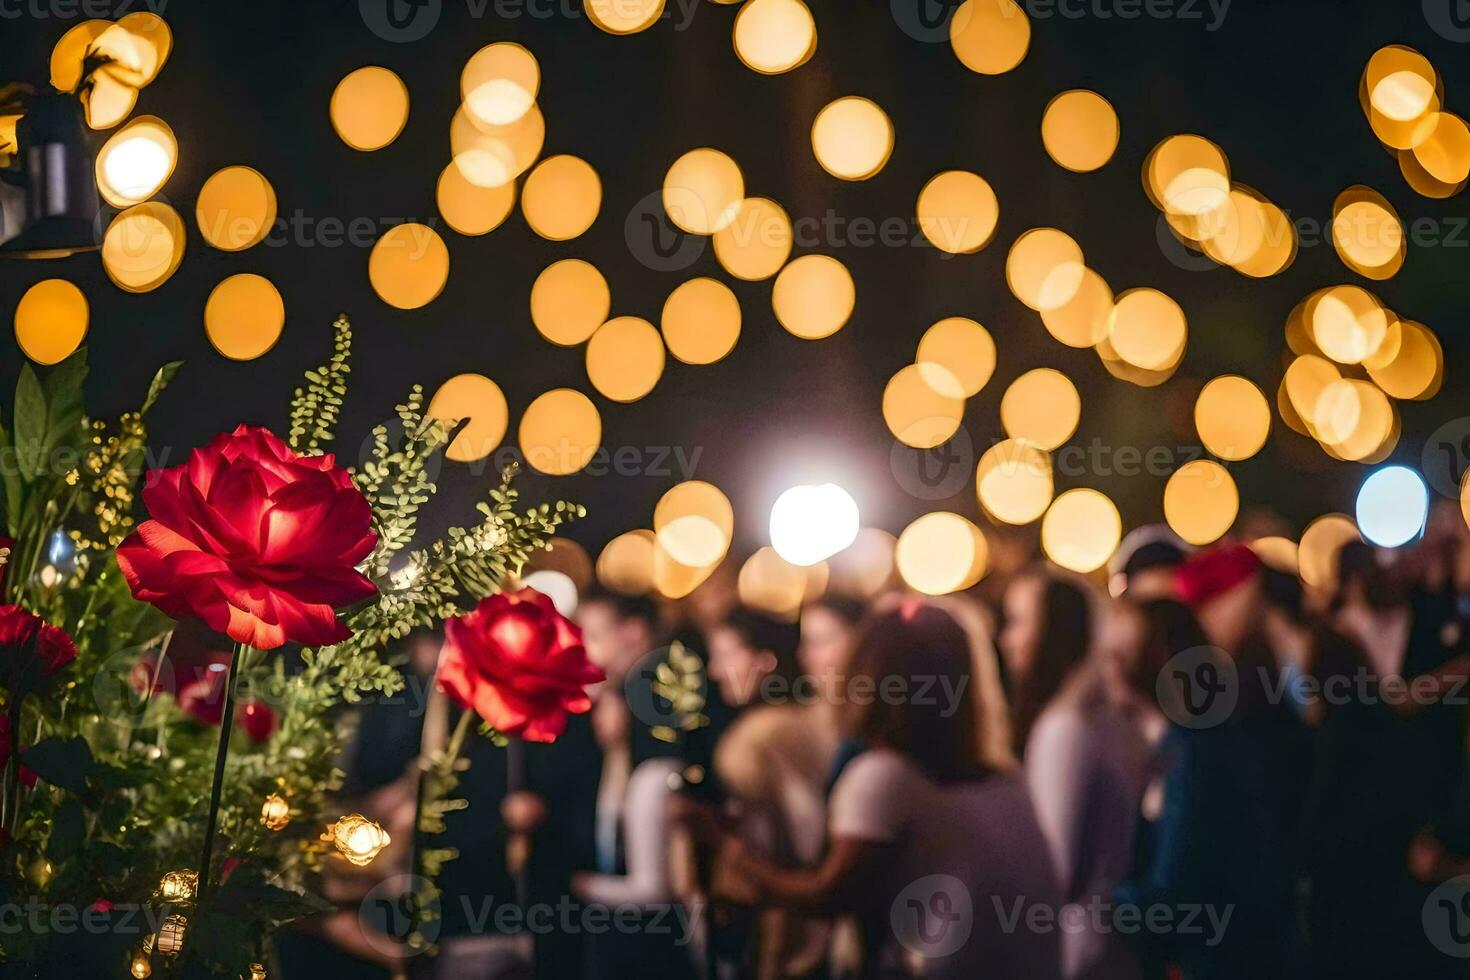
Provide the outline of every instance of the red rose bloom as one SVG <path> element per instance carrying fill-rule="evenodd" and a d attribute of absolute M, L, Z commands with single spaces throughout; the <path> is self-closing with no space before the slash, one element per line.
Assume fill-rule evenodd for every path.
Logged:
<path fill-rule="evenodd" d="M 31 649 L 41 674 L 50 676 L 75 659 L 76 651 L 73 641 L 64 630 L 46 623 L 40 617 L 17 606 L 0 606 L 0 650 L 13 652 Z M 10 657 L 10 662 L 4 666 L 5 673 L 13 680 L 26 672 L 29 663 L 19 663 Z"/>
<path fill-rule="evenodd" d="M 199 617 L 212 629 L 263 651 L 292 642 L 314 647 L 346 640 L 351 633 L 336 617 L 335 609 L 372 597 L 377 589 L 357 568 L 377 544 L 369 504 L 331 455 L 301 456 L 264 428 L 242 426 L 193 452 L 185 465 L 150 472 L 142 494 L 151 517 L 117 549 L 117 560 L 136 598 L 153 604 L 176 619 Z"/>
<path fill-rule="evenodd" d="M 560 614 L 549 597 L 527 587 L 514 593 L 492 595 L 482 600 L 473 612 L 446 622 L 446 644 L 438 671 L 438 683 L 461 707 L 474 710 L 482 720 L 500 733 L 535 742 L 552 742 L 565 731 L 568 713 L 584 714 L 592 706 L 584 688 L 605 679 L 602 671 L 588 661 L 580 629 Z"/>

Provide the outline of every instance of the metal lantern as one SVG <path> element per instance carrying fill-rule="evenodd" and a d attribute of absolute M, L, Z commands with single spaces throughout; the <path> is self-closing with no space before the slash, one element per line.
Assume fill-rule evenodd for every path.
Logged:
<path fill-rule="evenodd" d="M 182 950 L 188 921 L 186 917 L 180 914 L 171 914 L 164 918 L 157 933 L 156 948 L 160 954 L 171 957 L 176 955 Z"/>
<path fill-rule="evenodd" d="M 272 831 L 281 831 L 290 821 L 290 804 L 278 794 L 272 793 L 265 798 L 261 809 L 260 822 L 268 829 Z"/>
<path fill-rule="evenodd" d="M 338 819 L 322 836 L 322 840 L 334 844 L 340 854 L 348 861 L 357 866 L 367 866 L 390 841 L 391 837 L 378 823 L 354 812 Z"/>
<path fill-rule="evenodd" d="M 94 154 L 87 135 L 81 102 L 73 95 L 41 95 L 28 99 L 16 128 L 17 151 L 13 165 L 0 171 L 0 257 L 57 258 L 100 248 L 99 200 L 94 173 Z"/>
<path fill-rule="evenodd" d="M 166 873 L 160 881 L 158 889 L 159 897 L 167 904 L 192 902 L 197 895 L 199 880 L 198 872 L 190 870 L 182 870 Z"/>

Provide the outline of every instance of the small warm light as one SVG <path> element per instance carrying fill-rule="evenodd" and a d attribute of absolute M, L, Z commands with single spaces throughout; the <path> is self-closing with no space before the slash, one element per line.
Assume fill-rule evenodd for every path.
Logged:
<path fill-rule="evenodd" d="M 714 234 L 713 241 L 716 257 L 724 269 L 735 277 L 749 281 L 759 281 L 777 274 L 786 262 L 792 249 L 793 231 L 789 216 L 777 203 L 765 198 L 747 198 L 741 205 L 734 220 Z"/>
<path fill-rule="evenodd" d="M 521 584 L 550 598 L 558 612 L 567 617 L 573 616 L 579 604 L 579 593 L 576 585 L 569 576 L 559 570 L 543 569 L 526 574 L 521 580 Z"/>
<path fill-rule="evenodd" d="M 89 321 L 89 305 L 82 291 L 71 282 L 61 279 L 47 279 L 33 285 L 23 295 L 15 311 L 14 326 L 16 339 L 23 353 L 34 362 L 43 365 L 57 364 L 75 352 L 86 337 Z"/>
<path fill-rule="evenodd" d="M 374 290 L 385 303 L 400 309 L 415 309 L 423 307 L 438 297 L 447 283 L 449 271 L 449 255 L 447 247 L 438 233 L 427 225 L 409 222 L 397 225 L 384 234 L 373 247 L 369 260 L 369 278 Z"/>
<path fill-rule="evenodd" d="M 740 336 L 742 315 L 738 299 L 729 288 L 715 279 L 700 277 L 684 282 L 671 292 L 663 307 L 660 323 L 664 341 L 673 356 L 684 363 L 703 365 L 718 362 L 733 350 Z"/>
<path fill-rule="evenodd" d="M 1401 220 L 1389 202 L 1374 190 L 1357 184 L 1342 192 L 1334 203 L 1331 230 L 1333 244 L 1344 264 L 1365 277 L 1380 280 L 1391 278 L 1402 267 L 1406 253 L 1406 242 Z"/>
<path fill-rule="evenodd" d="M 527 48 L 512 42 L 497 42 L 480 49 L 467 62 L 461 74 L 461 93 L 465 108 L 478 122 L 493 126 L 513 123 L 527 113 L 535 103 L 541 80 L 539 63 Z"/>
<path fill-rule="evenodd" d="M 675 486 L 663 495 L 655 508 L 653 524 L 658 543 L 675 561 L 690 568 L 701 569 L 715 565 L 723 559 L 732 541 L 734 524 L 733 508 L 725 494 L 717 487 L 705 481 L 686 481 Z"/>
<path fill-rule="evenodd" d="M 1041 517 L 1051 503 L 1054 491 L 1052 465 L 1049 453 L 1036 444 L 1020 439 L 1008 439 L 995 444 L 983 454 L 977 468 L 977 495 L 982 506 L 989 515 L 1001 522 L 1018 525 L 1030 523 Z"/>
<path fill-rule="evenodd" d="M 391 841 L 390 835 L 375 821 L 354 813 L 339 818 L 321 837 L 323 841 L 334 844 L 338 852 L 354 866 L 367 866 Z"/>
<path fill-rule="evenodd" d="M 1346 285 L 1321 290 L 1308 299 L 1304 316 L 1313 340 L 1324 354 L 1341 364 L 1359 364 L 1375 355 L 1388 335 L 1390 316 L 1377 298 L 1361 287 Z"/>
<path fill-rule="evenodd" d="M 480 374 L 462 373 L 444 382 L 429 402 L 427 417 L 447 422 L 466 422 L 445 452 L 446 458 L 459 462 L 471 462 L 488 457 L 501 443 L 508 428 L 508 408 L 504 394 L 495 382 Z"/>
<path fill-rule="evenodd" d="M 329 112 L 334 129 L 345 144 L 358 151 L 376 151 L 392 143 L 401 133 L 406 125 L 409 111 L 409 92 L 401 77 L 386 68 L 369 66 L 352 71 L 338 83 L 331 96 Z"/>
<path fill-rule="evenodd" d="M 808 61 L 817 49 L 817 33 L 815 21 L 808 7 L 800 0 L 748 0 L 742 6 L 735 19 L 733 38 L 734 49 L 741 62 L 754 71 L 764 74 L 778 74 L 792 70 Z"/>
<path fill-rule="evenodd" d="M 1001 400 L 1000 413 L 1003 428 L 1010 437 L 1028 440 L 1046 450 L 1054 450 L 1067 441 L 1075 431 L 1080 419 L 1080 397 L 1074 384 L 1067 376 L 1052 368 L 1039 368 L 1024 373 L 1010 385 Z"/>
<path fill-rule="evenodd" d="M 1118 144 L 1120 131 L 1117 114 L 1109 101 L 1098 93 L 1087 90 L 1070 90 L 1055 96 L 1044 110 L 1041 128 L 1043 142 L 1047 152 L 1060 166 L 1075 172 L 1089 172 L 1099 169 L 1110 160 Z"/>
<path fill-rule="evenodd" d="M 1405 400 L 1425 400 L 1438 392 L 1444 376 L 1444 360 L 1442 348 L 1436 336 L 1426 326 L 1413 321 L 1400 319 L 1390 329 L 1398 333 L 1398 341 L 1389 352 L 1383 349 L 1390 346 L 1385 343 L 1379 354 L 1365 361 L 1364 366 L 1373 382 L 1389 397 Z"/>
<path fill-rule="evenodd" d="M 1281 386 L 1290 408 L 1307 428 L 1306 434 L 1312 434 L 1317 404 L 1324 390 L 1331 384 L 1341 378 L 1340 371 L 1328 360 L 1308 353 L 1293 360 L 1286 370 Z"/>
<path fill-rule="evenodd" d="M 1122 525 L 1118 510 L 1111 500 L 1099 491 L 1080 487 L 1059 495 L 1047 511 L 1042 523 L 1042 547 L 1048 558 L 1064 568 L 1081 573 L 1089 573 L 1105 564 L 1121 541 Z"/>
<path fill-rule="evenodd" d="M 67 30 L 53 47 L 49 63 L 51 85 L 59 92 L 68 93 L 75 91 L 82 79 L 82 73 L 87 53 L 101 34 L 112 26 L 107 20 L 90 19 L 81 22 Z"/>
<path fill-rule="evenodd" d="M 1420 118 L 1436 106 L 1436 91 L 1439 81 L 1438 74 L 1430 62 L 1417 51 L 1402 45 L 1391 45 L 1380 49 L 1370 58 L 1363 75 L 1363 87 L 1367 94 L 1368 106 L 1393 122 L 1404 123 Z"/>
<path fill-rule="evenodd" d="M 269 830 L 274 832 L 282 830 L 290 822 L 290 804 L 278 794 L 272 793 L 265 798 L 263 802 L 259 822 Z"/>
<path fill-rule="evenodd" d="M 154 81 L 172 50 L 172 34 L 165 21 L 157 14 L 150 11 L 130 13 L 111 24 L 106 24 L 91 45 L 91 50 L 107 60 L 106 71 L 128 85 L 141 89 Z"/>
<path fill-rule="evenodd" d="M 1396 548 L 1413 541 L 1421 535 L 1427 522 L 1429 509 L 1429 491 L 1421 474 L 1405 466 L 1387 466 L 1373 472 L 1361 486 L 1356 503 L 1357 524 L 1363 537 L 1379 547 Z"/>
<path fill-rule="evenodd" d="M 1070 236 L 1056 228 L 1035 228 L 1023 233 L 1013 244 L 1006 259 L 1006 277 L 1009 288 L 1020 301 L 1033 310 L 1044 311 L 1059 309 L 1074 299 L 1082 286 L 1086 270 L 1082 250 Z"/>
<path fill-rule="evenodd" d="M 145 980 L 151 976 L 152 972 L 151 964 L 147 956 L 140 952 L 133 955 L 130 967 L 130 975 L 138 980 Z"/>
<path fill-rule="evenodd" d="M 159 898 L 166 903 L 183 903 L 192 902 L 197 896 L 199 881 L 199 872 L 189 870 L 167 872 L 160 881 L 158 888 Z"/>
<path fill-rule="evenodd" d="M 659 331 L 649 322 L 637 317 L 619 317 L 605 322 L 591 337 L 586 348 L 586 364 L 589 380 L 600 393 L 613 401 L 632 402 L 643 398 L 654 388 L 663 372 L 665 364 L 665 348 Z"/>
<path fill-rule="evenodd" d="M 222 355 L 233 360 L 246 361 L 261 357 L 272 349 L 281 336 L 285 318 L 284 306 L 280 293 L 268 279 L 254 274 L 237 274 L 227 278 L 215 287 L 207 300 L 204 313 L 206 333 L 213 347 Z"/>
<path fill-rule="evenodd" d="M 1435 179 L 1447 184 L 1459 184 L 1470 177 L 1470 128 L 1461 117 L 1452 112 L 1442 111 L 1432 114 L 1434 124 L 1427 138 L 1412 149 L 1415 158 L 1427 173 Z"/>
<path fill-rule="evenodd" d="M 653 590 L 666 599 L 677 600 L 686 597 L 707 580 L 713 573 L 717 563 L 699 567 L 682 564 L 670 555 L 663 547 L 660 539 L 655 540 L 653 575 Z"/>
<path fill-rule="evenodd" d="M 542 160 L 527 176 L 521 192 L 521 203 L 528 225 L 541 237 L 554 241 L 564 241 L 578 237 L 591 227 L 600 209 L 602 198 L 601 182 L 596 172 L 586 161 L 572 155 L 559 155 Z"/>
<path fill-rule="evenodd" d="M 730 157 L 720 151 L 708 148 L 700 148 L 685 153 L 669 169 L 664 179 L 662 197 L 664 208 L 669 218 L 677 227 L 692 234 L 711 235 L 731 224 L 739 214 L 744 198 L 744 179 L 739 167 Z"/>
<path fill-rule="evenodd" d="M 606 280 L 597 268 L 582 259 L 563 259 L 550 265 L 539 274 L 532 287 L 530 301 L 532 321 L 543 337 L 555 344 L 563 346 L 574 346 L 586 342 L 607 319 L 611 303 L 610 290 Z"/>
<path fill-rule="evenodd" d="M 436 188 L 436 201 L 440 213 L 451 228 L 462 235 L 475 236 L 487 234 L 502 224 L 512 211 L 516 200 L 516 185 L 510 182 L 491 187 L 481 187 L 468 180 L 459 166 L 452 162 L 441 172 Z"/>
<path fill-rule="evenodd" d="M 992 75 L 1001 74 L 1015 68 L 1026 56 L 1031 34 L 1030 22 L 1023 8 L 1011 0 L 966 0 L 954 12 L 950 24 L 950 42 L 957 57 L 968 69 L 981 74 Z"/>
<path fill-rule="evenodd" d="M 827 255 L 810 254 L 799 257 L 785 266 L 777 277 L 772 292 L 772 304 L 777 319 L 788 332 L 802 339 L 813 340 L 825 338 L 843 327 L 851 316 L 856 302 L 855 286 L 851 274 L 841 262 Z"/>
<path fill-rule="evenodd" d="M 1174 367 L 1182 357 L 1187 338 L 1187 326 L 1183 310 L 1172 298 L 1155 289 L 1144 287 L 1126 291 L 1117 298 L 1109 324 L 1108 339 L 1114 351 L 1124 362 L 1149 371 L 1161 371 Z"/>
<path fill-rule="evenodd" d="M 925 366 L 915 364 L 904 367 L 893 376 L 885 387 L 882 399 L 882 413 L 890 431 L 900 442 L 918 449 L 934 448 L 949 440 L 958 429 L 964 412 L 964 401 L 957 393 L 962 390 L 961 383 L 943 367 L 930 363 Z"/>
<path fill-rule="evenodd" d="M 888 161 L 894 146 L 894 127 L 888 115 L 874 101 L 856 96 L 849 96 L 832 101 L 819 112 L 813 124 L 811 136 L 814 153 L 820 165 L 829 173 L 844 180 L 855 181 L 865 180 L 877 174 Z"/>
<path fill-rule="evenodd" d="M 91 129 L 101 131 L 113 128 L 123 122 L 131 113 L 137 102 L 138 88 L 119 79 L 106 65 L 91 74 L 91 84 L 82 94 L 86 122 Z"/>
<path fill-rule="evenodd" d="M 737 579 L 737 590 L 741 603 L 747 607 L 784 620 L 794 620 L 798 615 L 803 602 L 824 590 L 826 582 L 826 566 L 820 563 L 809 568 L 793 564 L 784 559 L 771 547 L 761 547 L 740 568 Z"/>
<path fill-rule="evenodd" d="M 108 227 L 103 239 L 101 254 L 104 269 L 115 285 L 128 292 L 139 293 L 153 290 L 169 279 L 181 263 L 185 249 L 186 233 L 182 219 L 171 206 L 157 201 L 150 201 L 130 208 L 117 215 Z"/>
<path fill-rule="evenodd" d="M 589 398 L 577 390 L 562 388 L 543 393 L 528 406 L 519 425 L 519 444 L 526 462 L 536 471 L 550 475 L 568 475 L 584 468 L 600 446 L 602 433 L 600 415 Z"/>
<path fill-rule="evenodd" d="M 1201 216 L 1216 211 L 1228 202 L 1230 189 L 1230 168 L 1224 153 L 1216 144 L 1199 136 L 1187 134 L 1169 137 L 1157 145 L 1144 163 L 1144 187 L 1157 209 L 1176 215 Z"/>
<path fill-rule="evenodd" d="M 635 530 L 619 535 L 605 546 L 596 562 L 596 575 L 599 582 L 610 590 L 628 595 L 644 595 L 653 587 L 655 536 L 650 530 Z"/>
<path fill-rule="evenodd" d="M 885 591 L 892 583 L 896 569 L 895 558 L 897 539 L 887 531 L 876 528 L 862 528 L 850 546 L 832 558 L 829 563 L 829 588 L 834 593 L 870 599 Z"/>
<path fill-rule="evenodd" d="M 98 190 L 110 204 L 122 208 L 143 202 L 158 192 L 171 176 L 177 162 L 178 146 L 172 130 L 163 120 L 153 116 L 139 116 L 110 137 L 98 152 L 95 169 Z"/>
<path fill-rule="evenodd" d="M 1195 424 L 1205 448 L 1218 458 L 1234 461 L 1246 459 L 1256 454 L 1264 444 L 1270 432 L 1270 407 L 1260 389 L 1248 379 L 1233 374 L 1212 379 L 1201 391 L 1196 402 L 1194 413 Z"/>
<path fill-rule="evenodd" d="M 480 187 L 496 187 L 509 183 L 529 169 L 541 153 L 545 137 L 545 119 L 539 107 L 535 106 L 514 122 L 501 126 L 478 123 L 462 108 L 454 115 L 450 130 L 451 151 L 454 163 L 469 182 Z"/>
<path fill-rule="evenodd" d="M 610 34 L 621 35 L 636 33 L 644 30 L 656 23 L 664 10 L 666 0 L 586 0 L 585 9 L 588 16 L 595 26 Z"/>
<path fill-rule="evenodd" d="M 904 582 L 915 591 L 930 595 L 944 595 L 970 588 L 983 577 L 988 567 L 988 544 L 980 530 L 961 515 L 947 512 L 931 512 L 920 517 L 905 528 L 898 538 L 895 553 L 896 566 Z"/>
<path fill-rule="evenodd" d="M 215 248 L 228 252 L 243 251 L 263 241 L 273 228 L 277 215 L 277 198 L 271 183 L 259 172 L 247 166 L 229 166 L 218 171 L 205 181 L 196 202 L 196 222 L 204 239 Z"/>
<path fill-rule="evenodd" d="M 1266 566 L 1295 576 L 1299 574 L 1299 563 L 1298 546 L 1296 542 L 1288 538 L 1280 536 L 1266 536 L 1250 541 L 1248 545 Z"/>
<path fill-rule="evenodd" d="M 921 231 L 932 244 L 944 251 L 956 254 L 977 252 L 989 242 L 998 220 L 998 201 L 989 183 L 974 173 L 955 170 L 942 173 L 931 179 L 920 192 L 916 209 Z"/>
<path fill-rule="evenodd" d="M 163 956 L 170 957 L 177 955 L 183 948 L 188 921 L 185 916 L 178 914 L 171 914 L 164 918 L 157 933 L 155 945 L 158 952 Z"/>
<path fill-rule="evenodd" d="M 918 345 L 915 362 L 924 381 L 938 393 L 951 397 L 973 397 L 983 389 L 992 376 L 996 363 L 996 345 L 989 332 L 979 323 L 963 317 L 951 317 L 936 322 L 925 332 Z"/>
<path fill-rule="evenodd" d="M 1041 310 L 1042 323 L 1053 338 L 1070 347 L 1083 348 L 1095 346 L 1106 338 L 1110 320 L 1115 303 L 1115 296 L 1107 282 L 1092 269 L 1084 269 L 1079 287 L 1073 296 L 1059 307 Z"/>
<path fill-rule="evenodd" d="M 1183 465 L 1172 474 L 1164 489 L 1163 508 L 1168 526 L 1187 543 L 1197 546 L 1210 544 L 1224 535 L 1234 523 L 1239 511 L 1239 496 L 1234 480 L 1223 466 L 1211 460 L 1194 460 Z"/>
<path fill-rule="evenodd" d="M 1302 534 L 1298 549 L 1299 573 L 1306 585 L 1325 592 L 1331 592 L 1337 584 L 1337 560 L 1340 549 L 1347 543 L 1362 540 L 1357 527 L 1351 518 L 1341 514 L 1327 514 L 1313 521 Z"/>
<path fill-rule="evenodd" d="M 771 511 L 769 529 L 772 546 L 783 559 L 797 566 L 810 566 L 836 555 L 853 543 L 861 526 L 857 504 L 846 490 L 835 484 L 793 486 L 778 497 Z"/>

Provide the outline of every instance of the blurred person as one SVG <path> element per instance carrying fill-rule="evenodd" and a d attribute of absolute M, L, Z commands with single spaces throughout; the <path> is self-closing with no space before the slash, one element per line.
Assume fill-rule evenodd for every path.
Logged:
<path fill-rule="evenodd" d="M 902 681 L 911 696 L 854 699 L 843 707 L 844 733 L 868 746 L 840 776 L 830 801 L 827 852 L 816 865 L 788 868 L 755 856 L 746 840 L 728 833 L 721 834 L 720 893 L 741 901 L 828 911 L 853 911 L 862 921 L 867 942 L 864 977 L 915 975 L 915 966 L 924 977 L 1047 980 L 1061 976 L 1056 932 L 1005 927 L 996 909 L 1024 915 L 1028 906 L 1060 907 L 1048 850 L 1022 782 L 987 766 L 973 678 L 970 640 L 952 616 L 931 604 L 912 600 L 871 620 L 862 632 L 850 676 L 876 692 Z M 917 682 L 941 696 L 918 697 Z"/>
<path fill-rule="evenodd" d="M 1114 598 L 1126 595 L 1133 601 L 1140 602 L 1172 595 L 1175 575 L 1187 556 L 1189 548 L 1168 526 L 1155 524 L 1137 528 L 1124 537 L 1109 563 L 1108 590 Z"/>
<path fill-rule="evenodd" d="M 1132 877 L 1119 892 L 1120 901 L 1144 907 L 1161 906 L 1179 915 L 1187 908 L 1203 909 L 1203 930 L 1150 938 L 1144 945 L 1146 958 L 1164 957 L 1176 963 L 1184 980 L 1296 975 L 1302 967 L 1295 890 L 1304 789 L 1310 765 L 1309 746 L 1295 708 L 1283 702 L 1274 657 L 1260 631 L 1264 613 L 1260 560 L 1244 545 L 1225 544 L 1194 555 L 1182 568 L 1175 589 L 1188 606 L 1163 598 L 1142 604 L 1149 626 L 1150 661 L 1161 665 L 1160 704 L 1171 722 L 1161 748 L 1165 765 L 1160 812 L 1147 826 Z"/>
<path fill-rule="evenodd" d="M 795 626 L 746 609 L 737 609 L 708 633 L 708 677 L 718 688 L 721 699 L 730 707 L 745 708 L 764 699 L 791 699 L 799 672 L 796 657 L 799 633 Z"/>
<path fill-rule="evenodd" d="M 1004 623 L 998 642 L 1004 661 L 1010 686 L 1014 743 L 1018 755 L 1023 755 L 1031 730 L 1045 707 L 1060 691 L 1074 670 L 1085 661 L 1092 642 L 1093 626 L 1092 601 L 1085 589 L 1072 579 L 1052 575 L 1043 568 L 1036 567 L 1015 577 L 1006 590 L 1003 607 Z"/>
<path fill-rule="evenodd" d="M 1153 746 L 1116 691 L 1108 686 L 1100 655 L 1093 655 L 1088 608 L 1092 601 L 1082 587 L 1060 576 L 1034 573 L 1011 584 L 1004 644 L 1017 668 L 1016 689 L 1043 699 L 1026 741 L 1024 759 L 1025 776 L 1040 827 L 1046 837 L 1067 908 L 1062 913 L 1080 925 L 1062 933 L 1063 975 L 1069 978 L 1137 978 L 1142 974 L 1131 943 L 1117 933 L 1103 907 L 1129 872 L 1143 796 L 1153 772 Z M 1031 617 L 1046 614 L 1038 597 L 1068 618 L 1067 642 Z"/>
<path fill-rule="evenodd" d="M 839 596 L 825 595 L 804 605 L 801 613 L 797 659 L 800 670 L 813 684 L 817 704 L 828 710 L 834 728 L 836 723 L 835 708 L 843 692 L 846 676 L 856 645 L 859 628 L 866 613 L 866 607 L 860 600 Z"/>
<path fill-rule="evenodd" d="M 628 596 L 598 591 L 584 595 L 578 605 L 575 618 L 582 631 L 589 659 L 607 675 L 610 687 L 619 685 L 642 659 L 658 647 L 663 632 L 657 601 L 647 596 Z"/>

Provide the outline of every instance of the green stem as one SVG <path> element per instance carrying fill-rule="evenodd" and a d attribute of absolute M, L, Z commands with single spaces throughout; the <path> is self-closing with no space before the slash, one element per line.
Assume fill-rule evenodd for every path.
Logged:
<path fill-rule="evenodd" d="M 201 905 L 207 896 L 211 881 L 211 867 L 229 745 L 232 730 L 235 701 L 235 675 L 237 666 L 243 655 L 249 648 L 247 644 L 239 643 L 233 649 L 226 675 L 225 686 L 225 700 L 221 718 L 213 780 L 205 828 L 205 833 L 199 871 L 198 899 Z"/>

